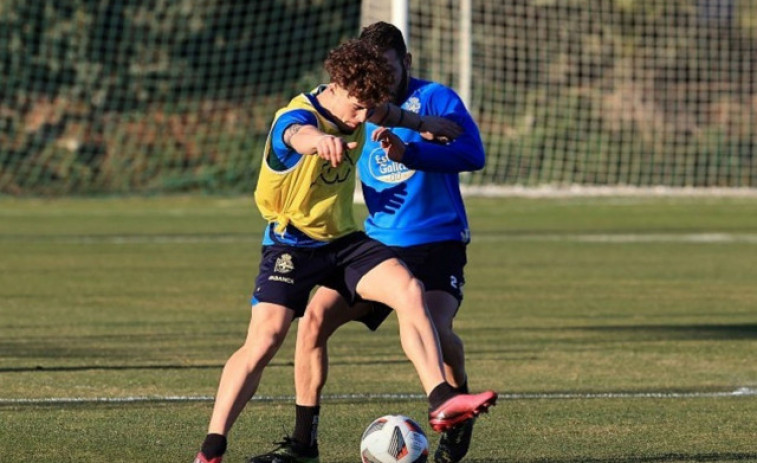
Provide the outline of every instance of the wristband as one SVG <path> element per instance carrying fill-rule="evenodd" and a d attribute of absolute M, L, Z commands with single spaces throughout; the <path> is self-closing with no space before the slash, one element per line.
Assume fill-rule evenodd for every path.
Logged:
<path fill-rule="evenodd" d="M 385 123 L 388 118 L 389 118 L 391 111 L 391 106 L 387 105 L 387 109 L 384 115 L 381 120 L 382 121 L 377 122 L 376 125 L 383 126 L 385 126 Z"/>

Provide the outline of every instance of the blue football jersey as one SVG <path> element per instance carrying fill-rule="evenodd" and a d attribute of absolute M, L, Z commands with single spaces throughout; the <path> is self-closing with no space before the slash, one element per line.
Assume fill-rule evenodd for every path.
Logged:
<path fill-rule="evenodd" d="M 440 84 L 412 78 L 402 108 L 423 115 L 444 116 L 463 127 L 463 134 L 448 144 L 433 143 L 423 140 L 418 133 L 410 129 L 396 128 L 391 130 L 406 143 L 407 148 L 401 163 L 393 162 L 386 156 L 379 143 L 370 140 L 370 134 L 378 127 L 368 122 L 366 142 L 358 165 L 363 194 L 369 213 L 365 223 L 365 229 L 368 235 L 390 246 L 410 246 L 449 240 L 469 242 L 470 234 L 467 217 L 459 186 L 459 172 L 479 170 L 484 166 L 485 156 L 479 130 L 461 99 L 452 89 Z"/>

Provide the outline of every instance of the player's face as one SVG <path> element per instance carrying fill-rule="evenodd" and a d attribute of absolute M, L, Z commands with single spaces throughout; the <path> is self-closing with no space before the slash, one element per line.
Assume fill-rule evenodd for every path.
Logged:
<path fill-rule="evenodd" d="M 392 91 L 395 103 L 400 104 L 404 99 L 407 89 L 409 77 L 409 72 L 408 70 L 411 58 L 409 53 L 404 57 L 400 57 L 394 49 L 389 49 L 384 54 L 384 56 L 393 68 L 394 72 L 393 74 L 394 80 Z"/>
<path fill-rule="evenodd" d="M 348 94 L 347 90 L 335 85 L 333 88 L 336 102 L 332 110 L 332 114 L 349 130 L 353 130 L 366 121 L 369 114 L 370 108 L 352 96 Z"/>

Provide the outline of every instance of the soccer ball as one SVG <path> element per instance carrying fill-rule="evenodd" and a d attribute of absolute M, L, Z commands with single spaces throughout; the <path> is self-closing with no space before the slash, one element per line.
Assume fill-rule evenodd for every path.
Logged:
<path fill-rule="evenodd" d="M 422 428 L 414 421 L 406 416 L 400 415 L 386 415 L 375 420 L 367 427 L 362 436 L 360 445 L 362 463 L 426 463 L 428 456 L 428 440 Z"/>

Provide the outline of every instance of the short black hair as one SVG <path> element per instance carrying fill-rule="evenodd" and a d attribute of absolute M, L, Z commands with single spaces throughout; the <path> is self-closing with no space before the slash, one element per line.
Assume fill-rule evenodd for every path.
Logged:
<path fill-rule="evenodd" d="M 407 47 L 403 35 L 399 28 L 387 22 L 380 21 L 363 28 L 359 38 L 368 42 L 376 46 L 383 51 L 394 50 L 399 58 L 404 58 L 407 53 Z"/>

